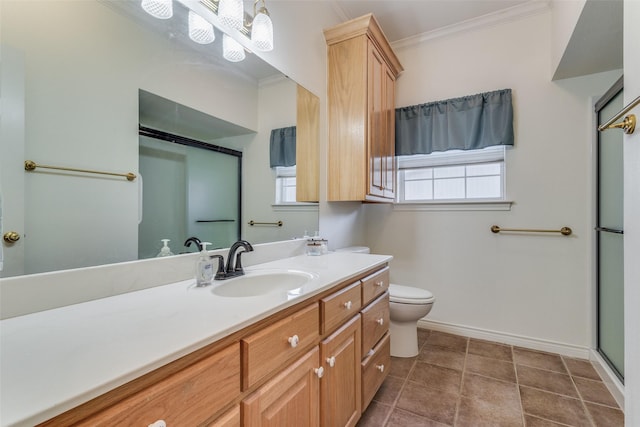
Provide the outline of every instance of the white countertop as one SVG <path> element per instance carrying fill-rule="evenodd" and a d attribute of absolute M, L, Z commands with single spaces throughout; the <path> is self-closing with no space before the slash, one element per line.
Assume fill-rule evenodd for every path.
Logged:
<path fill-rule="evenodd" d="M 255 297 L 231 298 L 217 296 L 212 293 L 212 287 L 195 288 L 194 279 L 0 321 L 0 426 L 14 426 L 33 425 L 55 416 L 224 337 L 274 313 L 319 293 L 341 282 L 391 260 L 392 256 L 349 253 L 331 253 L 314 257 L 304 255 L 247 267 L 246 272 L 263 269 L 294 269 L 313 273 L 315 278 L 303 286 L 303 294 L 289 301 L 286 292 L 276 292 Z"/>

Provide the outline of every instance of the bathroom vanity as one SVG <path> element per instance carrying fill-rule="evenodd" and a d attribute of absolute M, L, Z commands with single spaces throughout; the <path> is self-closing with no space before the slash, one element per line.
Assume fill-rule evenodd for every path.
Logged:
<path fill-rule="evenodd" d="M 338 253 L 315 257 L 299 256 L 247 267 L 248 281 L 238 283 L 240 296 L 223 297 L 215 293 L 216 286 L 231 286 L 221 282 L 205 288 L 195 288 L 192 280 L 14 318 L 2 321 L 3 364 L 16 365 L 9 378 L 2 378 L 2 425 L 152 425 L 182 426 L 193 425 L 236 426 L 289 425 L 354 426 L 390 370 L 388 290 L 390 256 Z M 243 287 L 254 274 L 308 274 L 302 286 L 246 292 Z"/>

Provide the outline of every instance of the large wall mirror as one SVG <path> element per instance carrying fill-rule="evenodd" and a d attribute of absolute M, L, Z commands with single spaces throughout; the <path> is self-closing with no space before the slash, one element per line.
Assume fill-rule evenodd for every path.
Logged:
<path fill-rule="evenodd" d="M 203 191 L 187 170 L 179 172 L 181 178 L 167 180 L 176 196 L 203 204 L 238 207 L 238 217 L 196 218 L 200 220 L 219 219 L 236 221 L 227 239 L 240 237 L 256 243 L 290 239 L 318 229 L 318 208 L 314 203 L 275 205 L 275 174 L 269 164 L 270 130 L 295 125 L 304 128 L 309 120 L 317 128 L 317 118 L 299 105 L 300 93 L 314 96 L 251 53 L 239 64 L 223 60 L 220 47 L 222 35 L 217 29 L 214 44 L 200 46 L 188 39 L 186 9 L 180 2 L 174 2 L 174 18 L 159 21 L 145 14 L 138 0 L 46 1 L 2 0 L 0 18 L 2 112 L 0 126 L 2 148 L 0 181 L 3 231 L 16 230 L 22 238 L 13 245 L 2 243 L 3 268 L 0 278 L 135 260 L 155 254 L 162 246 L 161 238 L 169 238 L 173 254 L 196 249 L 183 247 L 183 237 L 199 233 L 182 219 L 155 225 L 147 243 L 138 243 L 144 209 L 174 209 L 177 198 L 163 199 L 162 184 L 153 204 L 143 205 L 143 193 L 166 174 L 156 170 L 130 182 L 122 177 L 38 168 L 27 173 L 22 165 L 27 158 L 37 164 L 141 175 L 141 151 L 158 149 L 156 142 L 139 135 L 141 125 L 241 153 L 241 173 L 218 158 L 210 166 L 222 173 Z M 185 156 L 181 145 L 163 141 L 165 155 Z M 317 157 L 311 157 L 300 171 L 317 173 Z M 227 200 L 217 189 L 233 190 L 234 198 Z M 297 138 L 299 152 L 306 139 Z M 248 225 L 251 220 L 265 225 Z"/>

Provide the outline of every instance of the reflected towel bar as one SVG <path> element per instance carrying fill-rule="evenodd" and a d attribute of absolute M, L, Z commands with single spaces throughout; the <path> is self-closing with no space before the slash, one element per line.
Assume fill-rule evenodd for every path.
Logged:
<path fill-rule="evenodd" d="M 603 131 L 608 129 L 617 128 L 622 128 L 625 134 L 631 134 L 634 132 L 636 123 L 636 118 L 634 114 L 631 114 L 625 117 L 623 121 L 619 123 L 613 123 L 616 121 L 640 103 L 640 96 L 631 102 L 619 112 L 615 115 L 608 121 L 598 127 L 598 131 Z"/>
<path fill-rule="evenodd" d="M 502 228 L 496 225 L 491 226 L 491 231 L 494 233 L 500 233 L 501 231 L 508 232 L 520 232 L 543 233 L 559 233 L 565 236 L 568 236 L 572 234 L 572 229 L 569 227 L 563 227 L 559 230 L 537 229 L 522 229 L 506 228 Z"/>
<path fill-rule="evenodd" d="M 258 225 L 271 225 L 280 227 L 284 224 L 283 223 L 282 221 L 272 222 L 256 222 L 252 220 L 247 223 L 251 226 Z"/>
<path fill-rule="evenodd" d="M 37 168 L 59 170 L 77 172 L 96 174 L 125 177 L 128 181 L 132 181 L 136 179 L 136 175 L 132 173 L 116 173 L 74 168 L 61 167 L 38 164 L 35 162 L 27 159 L 24 163 L 24 167 L 26 171 L 33 171 Z"/>

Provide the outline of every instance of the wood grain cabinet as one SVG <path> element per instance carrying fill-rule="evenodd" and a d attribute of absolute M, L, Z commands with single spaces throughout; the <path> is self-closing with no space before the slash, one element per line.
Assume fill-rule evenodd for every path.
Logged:
<path fill-rule="evenodd" d="M 388 267 L 384 265 L 336 286 L 292 307 L 287 308 L 226 337 L 45 422 L 43 426 L 73 425 L 84 426 L 149 426 L 161 420 L 169 427 L 199 425 L 220 427 L 295 426 L 354 427 L 389 371 L 390 355 L 388 328 Z"/>
<path fill-rule="evenodd" d="M 323 31 L 328 45 L 328 112 L 329 128 L 328 159 L 328 201 L 364 201 L 393 202 L 395 195 L 395 80 L 403 69 L 372 13 Z"/>
<path fill-rule="evenodd" d="M 362 411 L 361 402 L 361 353 L 360 349 L 361 335 L 360 316 L 356 315 L 349 321 L 322 342 L 320 346 L 322 363 L 324 368 L 324 375 L 321 381 L 321 394 L 320 398 L 321 416 L 321 423 L 322 427 L 343 426 L 354 426 L 359 419 Z"/>

